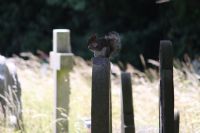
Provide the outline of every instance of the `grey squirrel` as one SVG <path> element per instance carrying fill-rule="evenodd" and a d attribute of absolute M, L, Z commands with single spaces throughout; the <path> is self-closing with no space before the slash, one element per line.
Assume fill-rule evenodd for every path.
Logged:
<path fill-rule="evenodd" d="M 119 52 L 119 51 L 121 47 L 121 41 L 120 37 L 118 33 L 114 31 L 110 32 L 103 37 L 99 37 L 98 39 L 96 34 L 93 34 L 88 40 L 88 49 L 89 49 L 94 53 L 94 57 L 106 57 L 108 58 L 112 56 L 118 52 Z"/>

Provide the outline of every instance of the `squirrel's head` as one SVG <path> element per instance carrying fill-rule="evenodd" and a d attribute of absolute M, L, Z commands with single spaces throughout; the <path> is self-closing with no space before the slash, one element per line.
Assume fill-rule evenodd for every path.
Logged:
<path fill-rule="evenodd" d="M 97 41 L 97 36 L 98 35 L 94 34 L 88 39 L 88 49 L 93 50 L 95 50 L 97 47 L 98 46 Z"/>

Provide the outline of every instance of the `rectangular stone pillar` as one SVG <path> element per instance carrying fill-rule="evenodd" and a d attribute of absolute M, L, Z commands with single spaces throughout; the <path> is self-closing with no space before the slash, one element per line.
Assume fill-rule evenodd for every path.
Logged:
<path fill-rule="evenodd" d="M 100 57 L 94 57 L 93 59 L 92 78 L 92 104 L 91 115 L 92 119 L 91 126 L 91 132 L 94 133 L 112 133 L 112 121 L 111 98 L 111 94 L 110 75 L 110 62 L 108 58 Z"/>
<path fill-rule="evenodd" d="M 160 115 L 159 122 L 159 126 L 160 130 L 159 133 L 173 133 L 174 131 L 174 94 L 173 75 L 173 47 L 171 41 L 165 40 L 164 40 L 160 42 L 160 51 L 159 55 L 160 63 L 160 98 L 159 103 L 160 101 L 159 110 L 159 117 Z"/>
<path fill-rule="evenodd" d="M 121 83 L 122 87 L 121 94 L 121 133 L 135 133 L 134 115 L 133 106 L 132 88 L 131 76 L 130 73 L 124 72 L 122 72 L 121 75 Z"/>
<path fill-rule="evenodd" d="M 73 54 L 71 53 L 70 38 L 70 30 L 64 29 L 57 29 L 53 30 L 53 50 L 50 54 L 50 64 L 53 69 L 54 73 L 54 122 L 53 133 L 68 133 L 68 121 L 69 109 L 70 89 L 70 82 L 69 73 L 72 69 L 73 65 Z"/>

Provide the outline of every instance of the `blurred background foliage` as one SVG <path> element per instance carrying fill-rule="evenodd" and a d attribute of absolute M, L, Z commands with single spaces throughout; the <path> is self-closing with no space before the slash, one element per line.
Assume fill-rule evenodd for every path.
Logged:
<path fill-rule="evenodd" d="M 93 54 L 87 49 L 87 38 L 93 33 L 98 33 L 98 35 L 103 35 L 103 34 L 114 30 L 120 33 L 122 40 L 122 44 L 123 44 L 120 56 L 117 58 L 124 62 L 130 62 L 139 68 L 141 66 L 139 54 L 143 54 L 146 59 L 157 59 L 158 55 L 159 43 L 160 39 L 171 39 L 174 45 L 175 56 L 181 58 L 184 53 L 188 53 L 192 58 L 200 53 L 200 27 L 200 0 L 172 0 L 169 2 L 160 4 L 156 4 L 156 0 L 34 0 L 30 1 L 26 0 L 7 0 L 3 1 L 0 1 L 0 30 L 1 28 L 0 37 L 0 53 L 10 57 L 13 53 L 18 54 L 22 51 L 30 51 L 35 53 L 38 48 L 46 52 L 52 51 L 52 30 L 56 28 L 67 28 L 71 30 L 71 37 L 72 49 L 75 54 L 83 57 L 88 60 Z"/>

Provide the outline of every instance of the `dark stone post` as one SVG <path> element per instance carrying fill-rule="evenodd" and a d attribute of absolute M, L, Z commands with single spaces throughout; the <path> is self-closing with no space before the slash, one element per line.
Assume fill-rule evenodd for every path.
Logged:
<path fill-rule="evenodd" d="M 133 108 L 133 104 L 132 99 L 133 101 L 132 94 L 132 88 L 131 77 L 130 73 L 123 72 L 122 74 L 121 72 L 121 82 L 122 86 L 121 95 L 121 120 L 122 118 L 121 125 L 121 133 L 135 133 L 134 116 Z"/>
<path fill-rule="evenodd" d="M 179 112 L 176 112 L 174 115 L 174 133 L 179 133 L 179 127 L 180 117 Z"/>
<path fill-rule="evenodd" d="M 159 119 L 160 133 L 173 133 L 174 131 L 174 95 L 173 76 L 173 49 L 171 41 L 170 41 L 165 40 L 160 42 L 160 53 L 159 57 L 160 61 L 160 96 L 159 114 L 160 118 Z"/>
<path fill-rule="evenodd" d="M 94 57 L 92 61 L 93 61 L 92 78 L 92 106 L 91 113 L 92 121 L 91 132 L 94 133 L 110 133 L 112 132 L 112 128 L 111 105 L 111 94 L 110 75 L 110 62 L 108 58 L 102 57 Z"/>

